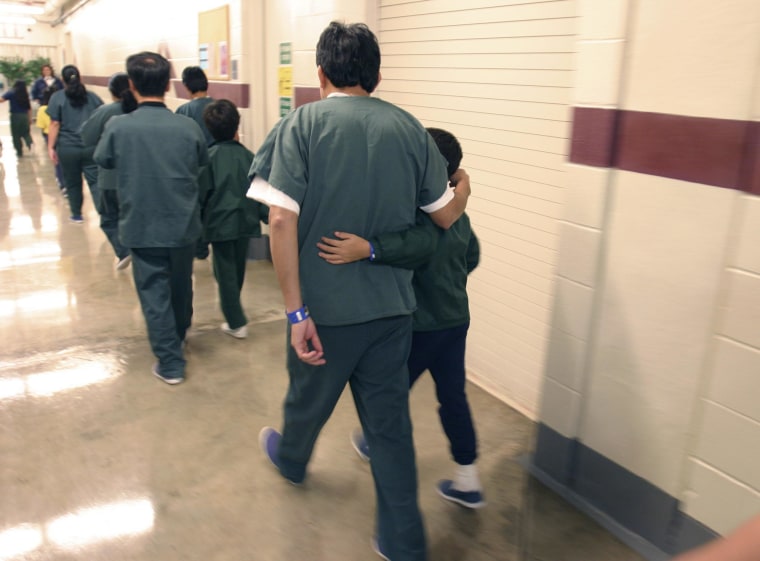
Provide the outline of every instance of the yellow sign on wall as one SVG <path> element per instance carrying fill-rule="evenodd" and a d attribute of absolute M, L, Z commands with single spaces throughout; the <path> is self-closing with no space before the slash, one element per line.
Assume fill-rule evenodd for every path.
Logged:
<path fill-rule="evenodd" d="M 293 97 L 293 71 L 292 66 L 280 66 L 278 70 L 279 88 L 279 97 Z"/>

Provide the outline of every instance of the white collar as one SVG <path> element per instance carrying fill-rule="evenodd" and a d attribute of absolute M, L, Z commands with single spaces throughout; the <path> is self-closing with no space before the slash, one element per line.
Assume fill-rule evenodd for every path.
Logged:
<path fill-rule="evenodd" d="M 351 96 L 353 95 L 342 92 L 331 92 L 327 97 L 327 98 L 336 97 L 353 97 Z"/>

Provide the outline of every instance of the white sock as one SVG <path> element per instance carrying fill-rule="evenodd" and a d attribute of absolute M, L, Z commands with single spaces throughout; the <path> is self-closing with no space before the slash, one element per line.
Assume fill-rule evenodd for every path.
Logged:
<path fill-rule="evenodd" d="M 474 463 L 467 465 L 457 465 L 456 472 L 453 479 L 452 488 L 461 491 L 481 491 L 482 489 L 478 475 L 478 470 Z"/>

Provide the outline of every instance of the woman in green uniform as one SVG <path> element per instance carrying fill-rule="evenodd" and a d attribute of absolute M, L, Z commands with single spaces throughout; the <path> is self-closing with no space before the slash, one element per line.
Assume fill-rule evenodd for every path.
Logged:
<path fill-rule="evenodd" d="M 84 174 L 94 201 L 98 201 L 97 188 L 97 167 L 92 158 L 94 147 L 85 147 L 79 133 L 81 126 L 103 102 L 99 96 L 86 90 L 81 81 L 79 70 L 74 65 L 67 65 L 61 70 L 65 89 L 54 93 L 47 108 L 47 112 L 51 119 L 48 136 L 48 153 L 53 162 L 62 166 L 70 209 L 70 220 L 74 223 L 82 223 L 83 184 L 82 175 Z"/>

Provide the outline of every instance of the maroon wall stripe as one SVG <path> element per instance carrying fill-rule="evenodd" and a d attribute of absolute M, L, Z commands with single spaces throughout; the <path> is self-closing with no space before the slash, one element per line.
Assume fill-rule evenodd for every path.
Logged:
<path fill-rule="evenodd" d="M 239 108 L 246 108 L 250 107 L 250 89 L 249 84 L 245 83 L 225 82 L 215 82 L 209 81 L 208 95 L 215 99 L 227 99 L 233 102 Z M 190 95 L 187 89 L 185 88 L 180 79 L 171 79 L 176 97 L 180 99 L 190 99 Z"/>
<path fill-rule="evenodd" d="M 321 98 L 320 93 L 320 89 L 317 87 L 305 87 L 297 86 L 295 89 L 295 109 L 307 103 L 317 101 Z"/>
<path fill-rule="evenodd" d="M 246 108 L 250 107 L 250 91 L 249 84 L 245 83 L 225 82 L 209 82 L 209 87 L 208 94 L 215 99 L 227 99 L 233 102 L 239 108 Z M 86 85 L 107 87 L 111 77 L 99 76 L 83 76 L 83 81 Z M 190 96 L 188 91 L 182 84 L 181 79 L 171 79 L 175 97 L 189 100 Z"/>
<path fill-rule="evenodd" d="M 614 165 L 620 169 L 722 187 L 738 189 L 748 123 L 743 121 L 692 117 L 653 113 L 622 111 L 620 117 L 618 148 Z"/>
<path fill-rule="evenodd" d="M 598 167 L 609 167 L 613 165 L 614 149 L 618 116 L 618 111 L 599 108 L 575 107 L 574 109 L 570 158 L 572 162 Z"/>
<path fill-rule="evenodd" d="M 657 113 L 575 107 L 571 145 L 570 162 L 599 167 L 616 167 L 624 170 L 745 191 L 760 195 L 760 122 L 695 117 Z"/>
<path fill-rule="evenodd" d="M 107 87 L 110 79 L 110 77 L 98 76 L 82 76 L 82 80 L 85 85 L 100 86 Z"/>
<path fill-rule="evenodd" d="M 755 195 L 760 195 L 760 122 L 754 121 L 749 123 L 745 145 L 744 160 L 740 177 L 740 188 L 743 190 Z"/>

